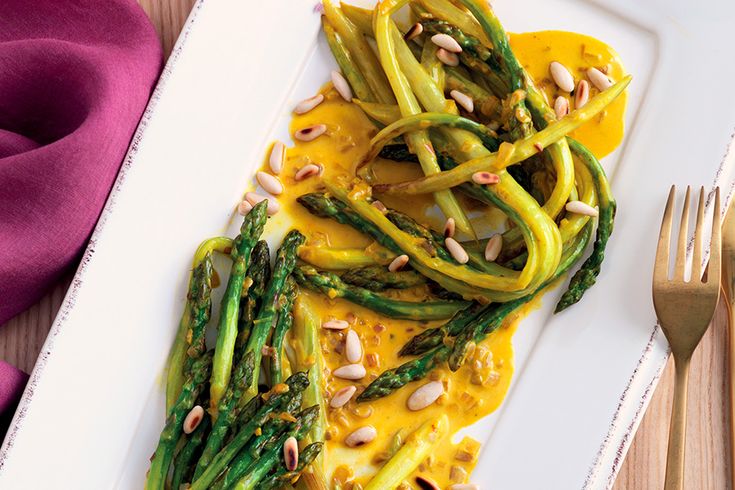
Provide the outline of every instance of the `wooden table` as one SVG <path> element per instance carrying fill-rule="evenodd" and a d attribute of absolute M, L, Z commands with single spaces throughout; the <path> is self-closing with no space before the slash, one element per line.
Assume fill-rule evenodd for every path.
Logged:
<path fill-rule="evenodd" d="M 729 444 L 727 436 L 728 419 L 726 407 L 726 366 L 724 354 L 726 343 L 727 320 L 724 311 L 720 308 L 711 327 L 694 357 L 690 385 L 686 473 L 687 489 L 701 490 L 712 489 L 720 490 L 730 488 L 727 482 L 729 471 Z M 619 474 L 614 490 L 647 490 L 663 488 L 668 422 L 673 391 L 673 370 L 670 362 L 660 382 Z M 35 305 L 0 328 L 0 358 L 27 371 L 31 370 L 71 279 L 72 272 Z M 195 0 L 138 0 L 151 19 L 161 39 L 166 55 L 170 52 Z"/>

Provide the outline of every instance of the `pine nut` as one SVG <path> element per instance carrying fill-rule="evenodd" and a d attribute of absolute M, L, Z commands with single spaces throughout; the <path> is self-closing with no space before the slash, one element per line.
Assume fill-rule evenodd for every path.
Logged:
<path fill-rule="evenodd" d="M 442 381 L 432 381 L 421 386 L 412 393 L 407 400 L 407 407 L 409 410 L 416 411 L 424 409 L 434 403 L 444 392 L 444 387 Z"/>
<path fill-rule="evenodd" d="M 566 203 L 565 208 L 567 212 L 593 217 L 597 217 L 599 214 L 598 210 L 584 202 L 580 201 L 571 201 Z"/>
<path fill-rule="evenodd" d="M 469 261 L 469 256 L 462 246 L 452 237 L 447 237 L 445 240 L 445 245 L 447 249 L 455 260 L 461 264 L 465 264 Z"/>
<path fill-rule="evenodd" d="M 343 330 L 349 327 L 349 323 L 347 321 L 334 319 L 326 322 L 322 323 L 322 328 L 333 330 Z"/>
<path fill-rule="evenodd" d="M 269 197 L 263 196 L 254 192 L 249 192 L 245 194 L 245 199 L 253 206 L 260 202 L 264 200 L 268 200 L 267 207 L 267 214 L 271 216 L 276 214 L 280 210 L 280 206 L 277 200 L 273 197 Z"/>
<path fill-rule="evenodd" d="M 316 107 L 324 101 L 324 94 L 318 94 L 308 98 L 301 101 L 294 107 L 293 112 L 298 115 L 301 115 L 307 113 Z"/>
<path fill-rule="evenodd" d="M 389 265 L 388 268 L 389 272 L 396 272 L 402 269 L 409 263 L 409 258 L 406 254 L 397 256 Z"/>
<path fill-rule="evenodd" d="M 277 175 L 282 171 L 283 165 L 285 161 L 285 155 L 286 149 L 285 144 L 279 141 L 276 141 L 273 146 L 269 158 L 269 165 L 273 173 Z"/>
<path fill-rule="evenodd" d="M 374 427 L 367 425 L 369 426 L 364 426 L 354 431 L 347 436 L 344 441 L 347 446 L 353 448 L 362 446 L 371 442 L 377 437 L 377 431 Z"/>
<path fill-rule="evenodd" d="M 598 90 L 603 91 L 612 86 L 613 84 L 609 77 L 596 68 L 592 67 L 587 70 L 587 75 L 592 83 Z"/>
<path fill-rule="evenodd" d="M 459 65 L 459 59 L 457 55 L 453 53 L 442 48 L 439 48 L 436 53 L 437 58 L 445 65 L 455 67 Z"/>
<path fill-rule="evenodd" d="M 335 70 L 331 72 L 331 79 L 334 86 L 337 91 L 344 100 L 348 102 L 352 101 L 353 96 L 351 88 L 348 82 L 340 72 Z"/>
<path fill-rule="evenodd" d="M 405 33 L 404 38 L 405 41 L 409 41 L 421 35 L 424 29 L 422 23 L 416 23 Z"/>
<path fill-rule="evenodd" d="M 299 454 L 298 449 L 298 443 L 295 437 L 291 436 L 284 442 L 283 449 L 283 454 L 286 467 L 288 471 L 295 471 L 298 465 Z"/>
<path fill-rule="evenodd" d="M 560 119 L 567 115 L 569 112 L 569 102 L 567 98 L 563 96 L 559 96 L 555 99 L 554 106 L 554 110 L 557 118 Z"/>
<path fill-rule="evenodd" d="M 474 102 L 472 97 L 457 90 L 451 90 L 450 95 L 455 101 L 459 105 L 468 112 L 471 113 L 474 111 Z"/>
<path fill-rule="evenodd" d="M 489 172 L 475 172 L 472 176 L 472 180 L 477 184 L 495 184 L 500 181 L 499 176 L 493 173 Z"/>
<path fill-rule="evenodd" d="M 183 424 L 183 430 L 185 434 L 191 434 L 197 427 L 203 419 L 204 415 L 204 409 L 199 405 L 195 405 L 189 412 L 185 418 Z"/>
<path fill-rule="evenodd" d="M 349 330 L 347 333 L 345 343 L 345 357 L 347 361 L 353 363 L 357 363 L 361 360 L 362 356 L 362 347 L 361 342 L 357 333 L 353 330 Z"/>
<path fill-rule="evenodd" d="M 556 61 L 551 62 L 549 67 L 552 78 L 558 87 L 565 92 L 570 92 L 574 90 L 574 78 L 566 67 L 562 64 Z"/>
<path fill-rule="evenodd" d="M 439 33 L 431 36 L 431 41 L 439 47 L 444 49 L 449 52 L 454 53 L 462 53 L 462 48 L 458 42 L 451 36 L 447 34 L 443 33 Z"/>
<path fill-rule="evenodd" d="M 356 393 L 357 387 L 351 385 L 337 391 L 333 396 L 330 401 L 330 407 L 334 408 L 338 408 L 342 407 L 347 404 L 352 397 Z"/>
<path fill-rule="evenodd" d="M 449 487 L 448 490 L 480 490 L 480 489 L 479 485 L 472 483 L 467 483 L 463 484 L 454 484 Z"/>
<path fill-rule="evenodd" d="M 238 206 L 238 213 L 243 216 L 245 216 L 251 211 L 253 206 L 248 201 L 244 200 Z"/>
<path fill-rule="evenodd" d="M 305 165 L 297 171 L 294 177 L 295 181 L 302 181 L 308 178 L 313 176 L 318 175 L 322 172 L 322 168 L 318 165 L 310 163 Z"/>
<path fill-rule="evenodd" d="M 456 228 L 456 224 L 454 218 L 449 217 L 446 221 L 444 228 L 444 234 L 445 238 L 448 237 L 454 237 L 455 232 Z"/>
<path fill-rule="evenodd" d="M 578 109 L 582 107 L 588 102 L 589 98 L 589 83 L 585 80 L 581 80 L 578 85 L 575 94 L 575 109 Z"/>
<path fill-rule="evenodd" d="M 265 172 L 260 171 L 256 173 L 256 178 L 258 182 L 265 191 L 275 196 L 279 195 L 284 191 L 283 185 L 278 178 L 272 175 Z"/>
<path fill-rule="evenodd" d="M 316 124 L 308 127 L 297 130 L 294 134 L 294 138 L 300 141 L 307 142 L 311 141 L 324 134 L 327 129 L 326 125 L 322 124 Z"/>
<path fill-rule="evenodd" d="M 349 364 L 340 367 L 334 370 L 333 373 L 334 376 L 342 379 L 353 380 L 360 380 L 366 376 L 366 371 L 365 367 L 361 364 Z"/>
<path fill-rule="evenodd" d="M 501 234 L 496 234 L 491 236 L 487 243 L 484 254 L 487 261 L 492 262 L 496 260 L 500 253 L 502 249 L 503 240 Z"/>
<path fill-rule="evenodd" d="M 441 490 L 439 486 L 433 481 L 426 477 L 422 476 L 415 477 L 415 481 L 418 486 L 422 490 Z"/>

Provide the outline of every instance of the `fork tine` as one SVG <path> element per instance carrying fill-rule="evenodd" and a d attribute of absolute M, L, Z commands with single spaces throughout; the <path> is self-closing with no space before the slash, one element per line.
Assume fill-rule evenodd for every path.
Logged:
<path fill-rule="evenodd" d="M 686 251 L 687 247 L 690 203 L 691 187 L 687 186 L 683 208 L 679 227 L 679 231 L 675 265 L 674 272 L 674 278 L 678 280 L 684 280 L 686 269 Z"/>
<path fill-rule="evenodd" d="M 671 237 L 673 207 L 676 191 L 676 187 L 672 185 L 667 201 L 662 221 L 657 248 L 654 272 L 654 283 L 661 282 L 668 280 L 670 239 Z"/>
<path fill-rule="evenodd" d="M 715 201 L 713 211 L 713 217 L 712 232 L 710 246 L 710 255 L 708 263 L 707 274 L 708 280 L 719 280 L 721 272 L 721 216 L 720 193 L 720 188 L 716 186 L 715 193 Z"/>
<path fill-rule="evenodd" d="M 704 225 L 705 203 L 704 197 L 705 193 L 703 185 L 700 189 L 697 213 L 696 224 L 693 238 L 694 245 L 691 280 L 701 280 L 702 276 L 702 244 L 703 242 L 702 237 Z"/>

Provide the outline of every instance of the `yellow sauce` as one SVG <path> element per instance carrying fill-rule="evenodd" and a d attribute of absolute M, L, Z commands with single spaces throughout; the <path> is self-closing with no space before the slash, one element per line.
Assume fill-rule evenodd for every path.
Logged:
<path fill-rule="evenodd" d="M 467 481 L 476 461 L 479 444 L 469 439 L 453 441 L 452 436 L 460 429 L 476 422 L 498 408 L 507 392 L 513 373 L 512 337 L 520 318 L 536 305 L 532 303 L 524 311 L 507 319 L 504 325 L 479 345 L 470 361 L 456 373 L 439 368 L 429 377 L 445 382 L 445 394 L 433 405 L 419 412 L 411 412 L 405 407 L 408 396 L 426 381 L 412 383 L 388 397 L 367 403 L 357 404 L 353 400 L 342 409 L 329 409 L 326 460 L 328 478 L 332 481 L 365 484 L 381 465 L 395 435 L 400 433 L 404 438 L 425 421 L 445 412 L 449 416 L 450 431 L 416 472 L 432 479 L 442 488 L 459 481 Z M 310 178 L 298 183 L 294 179 L 295 172 L 307 163 L 322 164 L 325 178 L 347 173 L 353 174 L 377 130 L 357 106 L 344 102 L 334 90 L 324 89 L 325 101 L 307 114 L 294 116 L 290 131 L 320 123 L 327 124 L 328 133 L 310 142 L 297 142 L 287 152 L 287 161 L 280 176 L 286 190 L 279 198 L 283 212 L 306 236 L 309 244 L 337 247 L 368 247 L 372 240 L 351 228 L 327 219 L 315 218 L 296 202 L 297 196 L 322 189 L 319 178 Z M 298 301 L 308 301 L 322 320 L 355 318 L 352 328 L 359 334 L 364 350 L 363 362 L 369 375 L 359 383 L 329 377 L 325 390 L 328 396 L 350 384 L 364 387 L 385 369 L 394 367 L 406 361 L 397 357 L 399 348 L 416 333 L 442 322 L 425 323 L 385 318 L 369 310 L 345 301 L 303 290 Z M 514 51 L 552 103 L 558 93 L 548 74 L 548 64 L 555 59 L 566 65 L 578 81 L 589 66 L 604 67 L 613 79 L 619 79 L 624 72 L 618 57 L 610 47 L 590 37 L 571 33 L 552 31 L 512 35 L 511 40 Z M 601 157 L 613 150 L 622 139 L 625 98 L 624 94 L 610 106 L 606 113 L 576 131 L 574 135 Z M 384 199 L 385 204 L 406 212 L 422 223 L 441 229 L 444 221 L 433 211 L 433 199 L 429 195 Z M 321 345 L 327 367 L 331 370 L 347 363 L 342 354 L 344 332 L 322 330 Z M 420 170 L 417 165 L 383 162 L 376 168 L 382 178 L 398 181 L 418 177 Z M 344 439 L 350 432 L 364 425 L 373 425 L 379 433 L 376 440 L 360 448 L 345 447 Z M 421 288 L 391 294 L 405 299 L 420 300 L 427 293 Z M 488 216 L 481 214 L 475 224 L 488 221 Z"/>

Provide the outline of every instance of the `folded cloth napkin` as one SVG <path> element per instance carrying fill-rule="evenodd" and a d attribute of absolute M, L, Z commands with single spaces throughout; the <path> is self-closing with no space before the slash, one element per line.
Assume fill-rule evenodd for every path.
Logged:
<path fill-rule="evenodd" d="M 162 52 L 157 36 L 147 17 L 135 0 L 0 0 L 0 325 L 35 302 L 80 256 L 97 220 L 161 68 Z M 24 379 L 20 373 L 11 373 L 7 364 L 0 364 L 0 414 L 11 405 Z"/>

